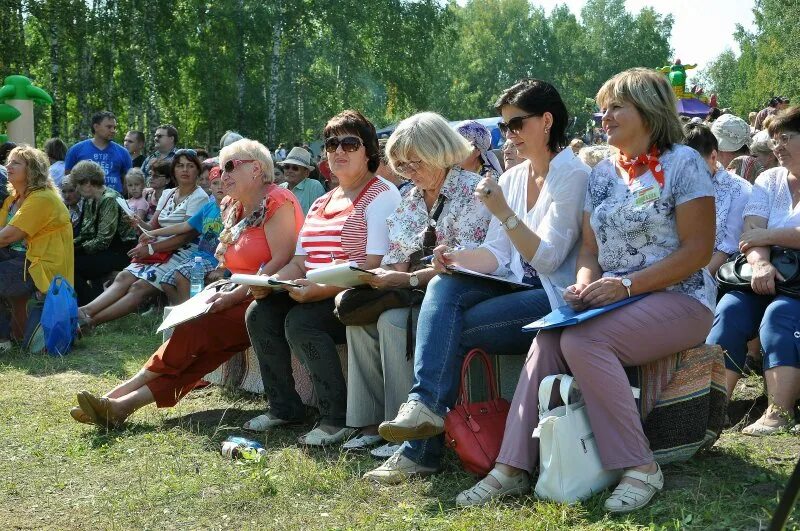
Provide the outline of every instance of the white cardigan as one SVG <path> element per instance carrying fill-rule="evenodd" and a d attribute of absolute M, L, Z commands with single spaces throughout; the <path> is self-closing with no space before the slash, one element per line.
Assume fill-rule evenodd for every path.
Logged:
<path fill-rule="evenodd" d="M 566 148 L 552 159 L 539 197 L 532 210 L 526 211 L 528 178 L 530 170 L 530 161 L 526 161 L 508 170 L 500 177 L 499 184 L 511 209 L 542 241 L 530 263 L 538 273 L 552 309 L 564 305 L 563 290 L 575 282 L 578 242 L 581 230 L 585 195 L 591 169 L 576 157 L 571 149 Z M 497 260 L 498 268 L 492 274 L 499 276 L 510 276 L 519 282 L 524 276 L 519 252 L 508 237 L 500 221 L 493 216 L 483 247 L 491 252 Z"/>

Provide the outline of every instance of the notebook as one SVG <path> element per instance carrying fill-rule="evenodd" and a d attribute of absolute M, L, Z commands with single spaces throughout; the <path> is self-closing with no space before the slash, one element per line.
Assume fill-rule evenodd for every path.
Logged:
<path fill-rule="evenodd" d="M 568 305 L 562 306 L 554 310 L 540 319 L 522 327 L 524 331 L 534 331 L 551 329 L 570 326 L 581 323 L 620 307 L 639 300 L 648 294 L 633 296 L 611 304 L 578 312 L 574 310 Z"/>

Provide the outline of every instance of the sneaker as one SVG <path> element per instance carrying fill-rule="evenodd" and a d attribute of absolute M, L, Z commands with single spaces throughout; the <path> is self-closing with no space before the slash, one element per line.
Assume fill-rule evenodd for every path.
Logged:
<path fill-rule="evenodd" d="M 434 468 L 424 467 L 418 464 L 406 457 L 399 451 L 397 451 L 379 467 L 364 474 L 363 478 L 385 485 L 393 485 L 402 483 L 414 477 L 423 477 L 432 475 L 438 471 Z"/>
<path fill-rule="evenodd" d="M 444 418 L 434 413 L 422 402 L 416 400 L 412 400 L 402 404 L 395 419 L 381 423 L 379 427 L 379 433 L 385 440 L 398 443 L 410 440 L 425 439 L 441 434 L 444 430 Z"/>
<path fill-rule="evenodd" d="M 370 451 L 370 455 L 375 458 L 384 460 L 390 457 L 399 450 L 402 445 L 394 443 L 386 443 Z"/>

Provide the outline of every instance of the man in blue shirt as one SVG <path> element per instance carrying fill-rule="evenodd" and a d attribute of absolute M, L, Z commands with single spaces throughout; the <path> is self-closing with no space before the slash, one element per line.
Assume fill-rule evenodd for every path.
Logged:
<path fill-rule="evenodd" d="M 95 114 L 92 118 L 91 124 L 93 133 L 93 138 L 76 143 L 67 152 L 65 162 L 65 174 L 69 174 L 74 166 L 82 160 L 89 160 L 97 163 L 103 168 L 105 175 L 105 185 L 121 193 L 123 192 L 123 180 L 126 173 L 132 166 L 132 160 L 127 150 L 112 140 L 116 134 L 117 120 L 113 113 L 106 111 L 102 111 Z"/>

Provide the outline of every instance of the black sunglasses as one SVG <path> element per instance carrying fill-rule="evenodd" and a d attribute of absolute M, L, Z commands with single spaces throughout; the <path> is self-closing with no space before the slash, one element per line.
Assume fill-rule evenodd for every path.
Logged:
<path fill-rule="evenodd" d="M 362 140 L 358 137 L 352 136 L 347 136 L 342 138 L 335 137 L 331 137 L 325 140 L 324 143 L 325 151 L 329 153 L 334 153 L 338 148 L 341 145 L 343 152 L 356 152 L 363 144 Z"/>
<path fill-rule="evenodd" d="M 501 121 L 497 124 L 503 136 L 507 136 L 510 131 L 515 134 L 519 134 L 524 124 L 524 120 L 525 120 L 531 117 L 539 116 L 541 115 L 534 113 L 515 117 L 509 120 L 508 123 Z"/>
<path fill-rule="evenodd" d="M 189 149 L 183 148 L 185 149 L 180 149 L 175 152 L 174 156 L 177 157 L 181 156 L 186 155 L 193 157 L 197 157 L 197 152 L 193 149 Z"/>
<path fill-rule="evenodd" d="M 285 170 L 297 171 L 301 171 L 303 169 L 309 169 L 305 167 L 297 165 L 289 164 L 284 164 L 282 165 Z"/>

